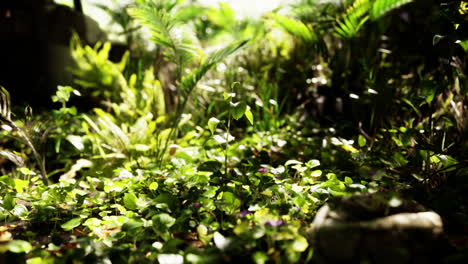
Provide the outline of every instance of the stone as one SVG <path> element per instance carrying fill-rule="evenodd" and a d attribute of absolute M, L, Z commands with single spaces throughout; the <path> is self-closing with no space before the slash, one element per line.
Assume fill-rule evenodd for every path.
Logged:
<path fill-rule="evenodd" d="M 441 254 L 446 246 L 443 233 L 443 225 L 441 217 L 436 213 L 426 209 L 415 201 L 403 200 L 388 194 L 379 193 L 375 194 L 356 195 L 331 201 L 320 208 L 313 222 L 309 238 L 314 250 L 314 263 L 377 263 L 381 264 L 392 263 L 437 263 L 436 259 L 441 259 Z"/>

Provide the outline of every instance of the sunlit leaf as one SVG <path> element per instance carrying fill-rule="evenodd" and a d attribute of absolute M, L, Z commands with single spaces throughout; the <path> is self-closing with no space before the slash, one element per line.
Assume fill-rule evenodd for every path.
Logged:
<path fill-rule="evenodd" d="M 365 147 L 367 142 L 365 137 L 361 135 L 359 135 L 358 138 L 358 145 L 361 147 Z"/>
<path fill-rule="evenodd" d="M 26 253 L 32 250 L 32 246 L 29 242 L 22 240 L 12 240 L 7 243 L 7 246 L 8 250 L 14 253 Z"/>
<path fill-rule="evenodd" d="M 219 135 L 216 135 L 212 138 L 219 144 L 223 144 L 227 143 L 227 142 L 226 138 Z"/>
<path fill-rule="evenodd" d="M 81 224 L 82 219 L 79 216 L 78 218 L 74 218 L 61 225 L 61 228 L 67 231 L 71 230 L 77 227 Z"/>
<path fill-rule="evenodd" d="M 318 160 L 312 159 L 314 160 L 310 160 L 304 164 L 306 165 L 306 166 L 311 169 L 316 167 L 320 166 L 320 161 Z"/>
<path fill-rule="evenodd" d="M 322 175 L 322 171 L 320 170 L 315 170 L 311 172 L 310 175 L 312 177 L 318 178 L 319 177 Z"/>
<path fill-rule="evenodd" d="M 353 182 L 353 180 L 349 177 L 345 177 L 345 183 L 348 184 L 352 184 Z"/>
<path fill-rule="evenodd" d="M 256 264 L 264 264 L 268 262 L 269 258 L 267 254 L 264 252 L 258 251 L 253 254 L 253 258 Z"/>
<path fill-rule="evenodd" d="M 182 255 L 176 254 L 158 254 L 158 257 L 157 257 L 159 264 L 183 264 L 184 262 L 184 258 Z"/>
<path fill-rule="evenodd" d="M 124 204 L 127 209 L 134 210 L 138 209 L 138 204 L 137 206 L 138 201 L 138 197 L 135 194 L 131 193 L 126 193 L 123 198 Z"/>
<path fill-rule="evenodd" d="M 306 239 L 302 236 L 297 236 L 294 240 L 291 246 L 294 251 L 298 252 L 302 252 L 306 250 L 309 245 Z"/>
<path fill-rule="evenodd" d="M 247 108 L 247 104 L 244 102 L 237 102 L 239 103 L 232 104 L 232 117 L 237 120 L 241 118 L 244 115 Z"/>
<path fill-rule="evenodd" d="M 149 189 L 153 191 L 157 190 L 159 185 L 157 182 L 153 182 L 149 185 Z"/>
<path fill-rule="evenodd" d="M 168 229 L 175 224 L 176 220 L 176 219 L 165 213 L 161 213 L 152 217 L 153 225 L 156 228 L 161 228 L 161 230 L 166 230 Z"/>
<path fill-rule="evenodd" d="M 28 213 L 28 209 L 25 205 L 21 204 L 16 204 L 14 208 L 13 208 L 11 212 L 13 216 L 14 215 L 19 217 L 23 217 L 27 215 Z"/>
<path fill-rule="evenodd" d="M 223 250 L 227 249 L 232 242 L 232 240 L 224 237 L 223 235 L 218 232 L 215 232 L 213 238 L 215 244 L 218 249 Z"/>
<path fill-rule="evenodd" d="M 223 192 L 222 194 L 222 198 L 223 204 L 222 208 L 226 213 L 230 214 L 234 214 L 239 208 L 241 204 L 241 200 L 236 197 L 232 192 Z"/>
<path fill-rule="evenodd" d="M 245 115 L 251 125 L 255 124 L 254 123 L 254 119 L 253 114 L 250 109 L 248 109 L 245 111 Z"/>
<path fill-rule="evenodd" d="M 208 125 L 209 129 L 211 132 L 211 134 L 214 134 L 215 131 L 217 126 L 220 122 L 221 121 L 216 118 L 213 117 L 208 120 Z"/>
<path fill-rule="evenodd" d="M 288 160 L 285 164 L 285 166 L 296 165 L 303 164 L 302 162 L 295 160 Z"/>

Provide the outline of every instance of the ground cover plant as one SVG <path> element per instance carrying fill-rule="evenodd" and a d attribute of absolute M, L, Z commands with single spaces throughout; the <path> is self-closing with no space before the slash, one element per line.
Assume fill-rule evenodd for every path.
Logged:
<path fill-rule="evenodd" d="M 442 252 L 444 263 L 462 263 L 467 260 L 468 214 L 465 194 L 468 185 L 467 94 L 467 2 L 415 0 L 296 1 L 287 11 L 276 10 L 259 18 L 238 18 L 228 4 L 208 8 L 193 1 L 173 0 L 155 1 L 137 0 L 127 7 L 115 11 L 101 5 L 117 19 L 127 37 L 128 51 L 116 61 L 110 59 L 112 43 L 99 43 L 93 47 L 82 44 L 76 36 L 71 41 L 72 55 L 76 62 L 74 86 L 58 86 L 50 101 L 55 106 L 42 112 L 12 103 L 7 86 L 0 90 L 0 263 L 314 263 L 312 222 L 318 209 L 328 201 L 355 194 L 385 193 L 389 199 L 414 199 L 442 216 L 452 251 Z M 156 49 L 149 51 L 139 42 L 144 36 L 141 29 L 147 29 Z"/>

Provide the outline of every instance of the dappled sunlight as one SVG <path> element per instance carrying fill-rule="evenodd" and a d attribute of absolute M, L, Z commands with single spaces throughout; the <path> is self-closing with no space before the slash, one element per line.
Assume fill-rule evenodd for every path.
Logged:
<path fill-rule="evenodd" d="M 467 1 L 454 1 L 441 7 L 438 1 L 386 0 L 276 0 L 199 1 L 165 0 L 111 1 L 83 0 L 85 16 L 73 8 L 73 1 L 57 1 L 70 7 L 45 1 L 0 2 L 0 162 L 0 263 L 54 264 L 69 263 L 257 263 L 389 263 L 466 263 L 468 204 L 467 88 Z"/>

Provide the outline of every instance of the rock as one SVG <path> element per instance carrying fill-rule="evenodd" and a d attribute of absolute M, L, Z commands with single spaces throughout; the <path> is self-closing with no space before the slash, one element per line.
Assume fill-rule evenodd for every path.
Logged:
<path fill-rule="evenodd" d="M 436 213 L 429 211 L 414 201 L 401 200 L 389 195 L 379 193 L 372 195 L 356 195 L 341 199 L 337 199 L 326 204 L 319 210 L 314 220 L 310 235 L 311 244 L 314 249 L 314 263 L 400 263 L 437 263 L 444 246 L 442 218 Z"/>

